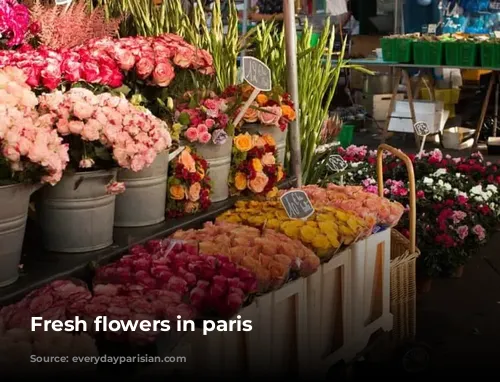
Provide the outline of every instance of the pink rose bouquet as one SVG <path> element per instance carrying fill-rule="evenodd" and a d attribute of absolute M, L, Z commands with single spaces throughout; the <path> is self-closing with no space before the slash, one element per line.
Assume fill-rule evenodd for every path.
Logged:
<path fill-rule="evenodd" d="M 21 70 L 14 68 L 5 68 L 0 71 L 0 179 L 48 183 L 53 185 L 59 181 L 68 162 L 68 147 L 54 130 L 46 125 L 35 109 L 39 101 L 26 83 L 26 78 Z"/>
<path fill-rule="evenodd" d="M 228 106 L 225 99 L 214 96 L 214 97 L 204 99 L 196 103 L 196 106 L 191 107 L 194 103 L 186 104 L 179 104 L 174 116 L 174 129 L 181 131 L 181 136 L 191 143 L 198 143 L 205 144 L 212 143 L 218 145 L 223 145 L 233 134 L 229 120 L 228 113 Z"/>
<path fill-rule="evenodd" d="M 39 96 L 42 125 L 53 129 L 69 143 L 72 154 L 72 168 L 77 169 L 89 169 L 97 167 L 110 167 L 115 163 L 120 167 L 137 172 L 151 165 L 158 154 L 170 147 L 171 140 L 167 125 L 162 121 L 149 113 L 139 110 L 125 99 L 106 93 L 96 95 L 84 88 L 73 88 L 65 93 L 59 91 Z M 120 189 L 115 184 L 114 189 Z"/>

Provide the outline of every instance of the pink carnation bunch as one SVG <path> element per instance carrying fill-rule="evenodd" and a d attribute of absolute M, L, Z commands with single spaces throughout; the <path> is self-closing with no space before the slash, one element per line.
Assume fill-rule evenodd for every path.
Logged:
<path fill-rule="evenodd" d="M 212 56 L 205 50 L 195 48 L 179 36 L 172 34 L 165 34 L 155 37 L 137 36 L 117 39 L 107 38 L 91 41 L 85 47 L 100 56 L 106 55 L 113 58 L 118 65 L 123 71 L 133 73 L 141 80 L 145 81 L 149 84 L 161 87 L 168 87 L 175 76 L 175 69 L 191 69 L 207 75 L 214 73 Z"/>
<path fill-rule="evenodd" d="M 3 156 L 9 166 L 14 179 L 36 181 L 40 180 L 44 183 L 55 184 L 61 179 L 63 171 L 69 161 L 68 152 L 68 147 L 54 130 L 46 127 L 39 118 L 35 108 L 38 102 L 35 95 L 26 83 L 26 78 L 21 70 L 14 68 L 5 68 L 0 71 L 0 156 Z"/>
<path fill-rule="evenodd" d="M 21 4 L 16 0 L 0 0 L 0 34 L 3 38 L 7 38 L 7 46 L 12 47 L 22 43 L 29 28 L 30 20 L 29 10 L 25 5 Z"/>
<path fill-rule="evenodd" d="M 226 100 L 222 98 L 215 97 L 202 100 L 199 106 L 191 109 L 184 104 L 179 105 L 175 114 L 175 121 L 182 126 L 183 135 L 189 142 L 193 143 L 198 142 L 202 144 L 212 143 L 217 145 L 221 145 L 225 143 L 229 136 L 226 130 L 229 123 L 229 116 L 226 114 L 228 107 Z"/>
<path fill-rule="evenodd" d="M 76 166 L 87 168 L 92 167 L 94 163 L 87 158 L 104 159 L 100 153 L 98 147 L 104 147 L 110 151 L 114 159 L 120 167 L 137 172 L 151 165 L 158 154 L 166 150 L 171 144 L 171 138 L 166 124 L 148 112 L 139 110 L 125 99 L 106 93 L 96 95 L 84 88 L 73 88 L 65 93 L 59 91 L 43 95 L 39 97 L 41 117 L 46 125 L 51 127 L 70 142 L 69 136 L 79 136 L 83 142 L 83 150 Z"/>

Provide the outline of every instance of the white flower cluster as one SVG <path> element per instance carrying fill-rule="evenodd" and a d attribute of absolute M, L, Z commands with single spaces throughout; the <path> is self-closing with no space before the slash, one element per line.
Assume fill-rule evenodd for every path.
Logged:
<path fill-rule="evenodd" d="M 498 188 L 494 185 L 490 184 L 485 187 L 478 185 L 471 188 L 469 192 L 469 197 L 473 199 L 478 202 L 482 202 L 488 205 L 490 209 L 498 215 L 499 211 L 498 210 L 499 205 L 498 194 Z"/>

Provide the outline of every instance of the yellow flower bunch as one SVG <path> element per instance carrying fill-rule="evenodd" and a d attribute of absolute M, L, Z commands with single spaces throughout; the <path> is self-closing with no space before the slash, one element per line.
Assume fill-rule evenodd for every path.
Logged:
<path fill-rule="evenodd" d="M 290 219 L 279 201 L 238 201 L 234 209 L 226 212 L 217 218 L 218 221 L 240 223 L 259 228 L 265 227 L 280 232 L 293 239 L 297 239 L 307 246 L 315 250 L 317 256 L 326 256 L 342 246 L 351 244 L 359 238 L 366 228 L 366 222 L 361 218 L 351 213 L 331 207 L 322 207 L 316 210 L 314 214 L 305 221 L 301 220 Z"/>

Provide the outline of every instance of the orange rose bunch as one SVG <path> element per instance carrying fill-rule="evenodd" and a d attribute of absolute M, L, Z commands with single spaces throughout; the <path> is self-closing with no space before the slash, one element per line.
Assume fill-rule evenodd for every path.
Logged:
<path fill-rule="evenodd" d="M 169 174 L 171 174 L 168 180 L 168 196 L 167 213 L 169 217 L 180 217 L 186 214 L 194 213 L 200 210 L 206 209 L 211 205 L 210 196 L 211 186 L 209 177 L 207 176 L 208 164 L 204 159 L 200 157 L 189 148 L 186 148 L 169 164 Z"/>
<path fill-rule="evenodd" d="M 262 195 L 268 197 L 274 197 L 277 193 L 277 189 L 276 185 L 284 178 L 284 173 L 282 167 L 277 163 L 276 156 L 276 143 L 271 135 L 267 134 L 261 135 L 252 135 L 246 133 L 237 135 L 234 139 L 232 162 L 232 167 L 229 184 L 230 183 L 232 194 L 253 194 Z"/>
<path fill-rule="evenodd" d="M 217 221 L 215 224 L 211 222 L 205 223 L 203 229 L 183 231 L 177 231 L 171 238 L 186 241 L 199 241 L 199 252 L 205 255 L 211 255 L 215 254 L 228 257 L 232 262 L 251 271 L 257 278 L 259 292 L 263 293 L 280 287 L 288 280 L 291 274 L 297 274 L 302 277 L 306 277 L 315 272 L 320 264 L 319 258 L 299 241 L 270 229 L 260 229 L 238 224 Z"/>

